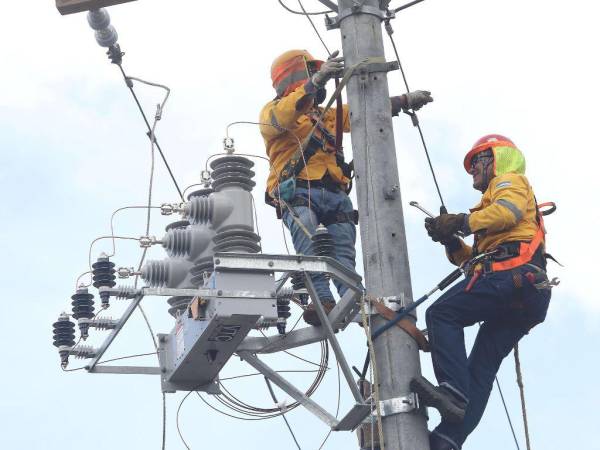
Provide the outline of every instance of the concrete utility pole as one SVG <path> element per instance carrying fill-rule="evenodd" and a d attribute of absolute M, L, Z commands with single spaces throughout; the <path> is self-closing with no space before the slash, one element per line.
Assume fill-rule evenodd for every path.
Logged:
<path fill-rule="evenodd" d="M 372 297 L 404 296 L 406 302 L 413 301 L 401 199 L 387 78 L 387 73 L 381 67 L 381 60 L 358 70 L 347 84 L 347 93 L 351 114 L 352 140 L 364 264 L 367 292 Z M 380 8 L 380 0 L 339 0 L 338 16 L 346 67 L 350 67 L 366 59 L 384 58 L 382 23 L 384 12 Z M 410 397 L 409 381 L 420 373 L 419 350 L 412 338 L 394 326 L 374 342 L 380 387 L 380 400 L 391 406 L 401 404 L 389 400 Z M 416 410 L 392 414 L 383 416 L 385 450 L 429 450 L 426 418 Z M 386 321 L 376 314 L 372 321 L 375 330 Z"/>

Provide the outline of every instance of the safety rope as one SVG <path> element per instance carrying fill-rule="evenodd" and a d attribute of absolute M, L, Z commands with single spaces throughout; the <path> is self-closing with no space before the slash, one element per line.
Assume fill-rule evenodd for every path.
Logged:
<path fill-rule="evenodd" d="M 519 353 L 519 347 L 517 343 L 514 348 L 515 367 L 517 379 L 517 383 L 519 387 L 520 393 L 522 412 L 526 442 L 527 450 L 531 450 L 529 433 L 527 415 L 525 399 L 524 386 L 521 369 Z"/>

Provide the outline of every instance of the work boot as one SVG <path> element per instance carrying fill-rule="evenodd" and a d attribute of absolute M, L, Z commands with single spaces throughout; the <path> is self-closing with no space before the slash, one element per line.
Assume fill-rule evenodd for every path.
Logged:
<path fill-rule="evenodd" d="M 303 318 L 306 323 L 313 326 L 320 326 L 321 324 L 320 320 L 317 313 L 314 303 L 311 302 L 306 308 L 303 313 Z M 335 302 L 331 301 L 322 302 L 325 312 L 328 315 L 335 306 Z"/>
<path fill-rule="evenodd" d="M 460 448 L 450 443 L 450 441 L 445 439 L 435 432 L 431 432 L 429 438 L 430 450 L 460 450 Z"/>
<path fill-rule="evenodd" d="M 450 423 L 459 423 L 463 421 L 467 404 L 464 400 L 460 399 L 448 389 L 441 386 L 435 386 L 422 376 L 419 376 L 412 379 L 410 383 L 410 388 L 419 395 L 419 399 L 422 404 L 432 407 L 438 410 L 444 420 Z"/>

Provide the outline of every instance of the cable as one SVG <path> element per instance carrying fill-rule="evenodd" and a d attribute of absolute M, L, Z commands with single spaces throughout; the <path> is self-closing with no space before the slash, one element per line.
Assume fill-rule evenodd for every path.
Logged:
<path fill-rule="evenodd" d="M 282 417 L 290 433 L 298 449 L 301 450 L 301 448 L 291 427 L 288 421 L 283 412 L 284 407 L 283 406 L 281 407 L 282 413 L 281 417 Z M 275 404 L 279 403 L 276 397 L 273 389 L 269 380 L 265 375 L 264 379 L 270 394 Z"/>
<path fill-rule="evenodd" d="M 127 76 L 121 64 L 116 64 L 119 68 L 126 83 L 132 95 L 139 110 L 146 125 L 149 133 L 152 133 L 152 129 L 146 117 L 145 113 L 133 88 L 133 84 L 130 80 L 134 79 L 143 83 L 148 84 L 154 86 L 161 86 L 152 83 L 146 82 L 142 80 L 135 78 Z M 184 201 L 183 195 L 181 191 L 170 167 L 158 142 L 154 136 L 154 142 L 156 145 L 169 174 L 180 196 L 182 201 Z"/>
<path fill-rule="evenodd" d="M 519 353 L 519 347 L 517 342 L 514 348 L 515 369 L 517 377 L 517 383 L 519 387 L 521 401 L 522 413 L 524 425 L 524 429 L 526 441 L 527 450 L 531 450 L 529 432 L 525 399 L 525 395 L 521 369 Z"/>
<path fill-rule="evenodd" d="M 179 424 L 179 417 L 180 411 L 182 406 L 185 401 L 194 390 L 191 390 L 182 398 L 177 409 L 176 416 L 176 425 L 179 437 L 182 442 L 187 449 L 190 450 L 190 448 L 187 443 L 183 437 Z"/>
<path fill-rule="evenodd" d="M 102 361 L 97 363 L 97 365 L 104 364 L 109 363 L 107 362 L 112 362 L 120 360 L 133 358 L 138 357 L 153 355 L 157 354 L 156 350 L 155 352 L 152 352 L 140 354 L 131 355 L 120 357 L 114 358 L 107 360 Z"/>
<path fill-rule="evenodd" d="M 446 207 L 441 192 L 429 153 L 419 121 L 416 113 L 413 109 L 412 111 L 406 112 L 411 118 L 415 127 L 417 127 L 419 134 L 426 156 L 428 163 L 435 185 L 442 207 Z M 397 49 L 395 42 L 392 35 L 394 32 L 389 19 L 385 21 L 385 28 L 391 42 L 402 76 L 406 88 L 407 94 L 411 91 L 410 90 L 407 80 Z"/>
<path fill-rule="evenodd" d="M 341 395 L 341 385 L 340 366 L 338 361 L 336 359 L 337 369 L 338 393 L 337 400 L 337 404 L 335 417 L 337 418 L 339 414 Z M 331 428 L 319 448 L 319 450 L 321 450 L 327 441 L 331 434 L 332 431 Z"/>
<path fill-rule="evenodd" d="M 393 12 L 396 13 L 400 11 L 408 8 L 421 2 L 425 0 L 415 0 L 406 4 L 394 9 Z"/>
<path fill-rule="evenodd" d="M 306 17 L 309 21 L 311 25 L 317 36 L 321 42 L 326 51 L 328 55 L 331 55 L 331 53 L 317 29 L 310 15 L 305 9 L 303 5 L 301 0 L 297 0 L 302 12 Z"/>
<path fill-rule="evenodd" d="M 321 15 L 331 13 L 336 11 L 330 10 L 313 12 L 299 11 L 294 10 L 287 6 L 282 0 L 278 0 L 279 3 L 284 9 L 293 14 L 310 16 L 311 15 Z"/>
<path fill-rule="evenodd" d="M 509 425 L 517 450 L 520 450 L 520 448 L 516 435 L 510 416 L 503 394 L 502 390 L 499 383 L 498 377 L 496 375 L 495 380 L 501 399 Z"/>

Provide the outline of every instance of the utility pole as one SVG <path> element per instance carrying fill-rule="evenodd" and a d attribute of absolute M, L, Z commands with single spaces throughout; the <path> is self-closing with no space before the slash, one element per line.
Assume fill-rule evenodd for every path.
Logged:
<path fill-rule="evenodd" d="M 372 62 L 359 68 L 347 83 L 347 95 L 350 108 L 352 140 L 364 264 L 367 293 L 373 297 L 397 296 L 409 303 L 413 301 L 393 129 L 387 75 L 383 62 L 384 50 L 381 25 L 386 13 L 380 8 L 380 0 L 338 0 L 338 20 L 340 26 L 345 67 L 350 67 L 368 58 Z M 374 341 L 375 359 L 379 376 L 380 400 L 391 404 L 399 404 L 389 400 L 410 398 L 409 380 L 420 373 L 419 348 L 409 335 L 395 326 Z M 429 450 L 426 419 L 418 410 L 387 414 L 382 418 L 385 450 Z M 379 328 L 386 320 L 375 314 L 372 319 L 373 329 Z"/>

